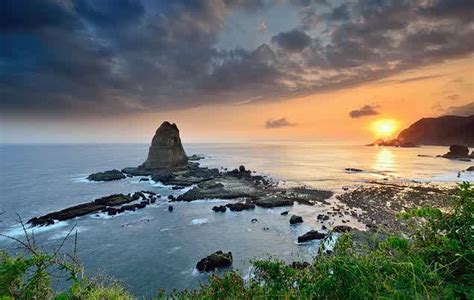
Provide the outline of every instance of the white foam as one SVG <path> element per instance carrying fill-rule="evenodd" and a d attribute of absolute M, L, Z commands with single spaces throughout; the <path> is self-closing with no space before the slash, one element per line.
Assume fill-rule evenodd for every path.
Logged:
<path fill-rule="evenodd" d="M 253 267 L 249 267 L 247 273 L 242 277 L 244 281 L 244 282 L 248 282 L 250 279 L 254 279 L 255 277 L 254 269 Z"/>
<path fill-rule="evenodd" d="M 160 229 L 160 232 L 165 232 L 170 230 L 170 228 L 164 228 Z"/>
<path fill-rule="evenodd" d="M 56 222 L 55 224 L 47 226 L 26 226 L 26 232 L 28 235 L 41 233 L 57 229 L 63 227 L 68 226 L 67 222 L 61 221 L 63 222 Z M 15 225 L 11 227 L 6 231 L 2 233 L 3 235 L 11 237 L 18 237 L 23 236 L 25 235 L 25 231 L 22 227 L 21 225 Z M 0 236 L 0 240 L 3 240 L 8 239 L 7 237 Z"/>
<path fill-rule="evenodd" d="M 179 246 L 175 246 L 177 247 L 174 247 L 167 252 L 170 254 L 174 253 L 181 249 L 181 247 Z"/>
<path fill-rule="evenodd" d="M 88 228 L 86 227 L 76 227 L 72 232 L 69 230 L 62 230 L 59 232 L 52 235 L 48 238 L 48 240 L 52 240 L 61 239 L 65 238 L 68 234 L 72 235 L 76 232 L 78 233 L 83 232 L 88 230 Z"/>
<path fill-rule="evenodd" d="M 474 182 L 474 172 L 460 171 L 458 175 L 458 172 L 453 172 L 442 174 L 428 178 L 419 178 L 411 179 L 420 182 L 449 182 L 451 183 L 467 181 L 470 182 Z"/>
<path fill-rule="evenodd" d="M 94 183 L 94 182 L 87 179 L 88 175 L 83 175 L 79 177 L 74 177 L 71 179 L 73 182 L 80 183 Z"/>
<path fill-rule="evenodd" d="M 200 218 L 198 219 L 193 219 L 189 225 L 200 225 L 208 223 L 210 221 L 206 218 Z"/>

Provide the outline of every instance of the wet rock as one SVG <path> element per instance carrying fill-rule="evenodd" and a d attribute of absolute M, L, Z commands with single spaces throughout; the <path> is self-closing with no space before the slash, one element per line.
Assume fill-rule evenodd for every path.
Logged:
<path fill-rule="evenodd" d="M 153 181 L 158 182 L 166 183 L 174 179 L 175 177 L 173 173 L 169 170 L 156 170 L 152 175 L 152 177 L 151 177 Z"/>
<path fill-rule="evenodd" d="M 319 240 L 325 238 L 326 234 L 313 230 L 311 230 L 303 235 L 298 237 L 298 243 L 303 243 L 312 240 Z"/>
<path fill-rule="evenodd" d="M 255 205 L 250 203 L 236 202 L 238 203 L 230 203 L 226 205 L 231 211 L 239 212 L 245 210 L 250 210 L 255 208 Z"/>
<path fill-rule="evenodd" d="M 143 164 L 143 168 L 147 170 L 166 169 L 186 165 L 188 160 L 187 156 L 181 143 L 181 140 L 179 134 L 179 130 L 176 125 L 165 121 L 161 125 L 157 130 L 152 140 L 147 159 Z"/>
<path fill-rule="evenodd" d="M 351 231 L 353 229 L 349 226 L 343 225 L 339 225 L 335 226 L 332 230 L 334 231 L 332 232 L 341 233 L 346 233 Z"/>
<path fill-rule="evenodd" d="M 74 206 L 55 212 L 50 213 L 40 217 L 35 217 L 26 222 L 34 226 L 42 226 L 54 224 L 54 220 L 62 221 L 78 217 L 97 212 L 101 211 L 105 209 L 109 206 L 116 206 L 138 200 L 136 197 L 122 194 L 116 194 L 96 199 L 93 202 L 85 203 Z"/>
<path fill-rule="evenodd" d="M 294 224 L 303 223 L 303 218 L 300 216 L 296 215 L 292 215 L 289 221 L 290 224 Z"/>
<path fill-rule="evenodd" d="M 251 223 L 257 223 L 258 221 L 259 220 L 255 218 L 251 220 Z"/>
<path fill-rule="evenodd" d="M 289 211 L 285 211 L 280 214 L 283 216 L 284 216 L 288 215 Z"/>
<path fill-rule="evenodd" d="M 201 199 L 233 199 L 249 197 L 253 196 L 251 193 L 240 190 L 232 191 L 234 190 L 228 190 L 221 184 L 217 184 L 212 186 L 203 188 L 195 187 L 183 194 L 178 196 L 176 200 L 179 201 L 184 201 L 188 202 Z"/>
<path fill-rule="evenodd" d="M 290 199 L 280 198 L 266 197 L 268 198 L 259 199 L 255 201 L 255 204 L 260 207 L 269 208 L 285 206 L 292 206 L 294 202 L 294 201 Z"/>
<path fill-rule="evenodd" d="M 148 178 L 140 178 L 139 182 L 143 182 L 151 180 Z"/>
<path fill-rule="evenodd" d="M 443 155 L 442 156 L 442 157 L 452 159 L 469 158 L 469 151 L 468 147 L 461 145 L 451 145 L 449 149 L 449 152 Z"/>
<path fill-rule="evenodd" d="M 91 181 L 111 181 L 118 180 L 126 178 L 126 177 L 121 171 L 117 170 L 113 169 L 115 170 L 110 170 L 102 172 L 94 173 L 88 176 L 87 179 Z"/>
<path fill-rule="evenodd" d="M 176 200 L 175 196 L 173 195 L 169 195 L 167 198 L 172 201 Z"/>
<path fill-rule="evenodd" d="M 128 167 L 121 170 L 122 173 L 133 176 L 149 176 L 153 174 L 153 172 L 144 169 L 139 167 Z"/>
<path fill-rule="evenodd" d="M 171 205 L 168 206 L 168 211 L 171 212 L 174 210 L 174 207 Z"/>
<path fill-rule="evenodd" d="M 222 213 L 226 212 L 227 208 L 226 206 L 222 205 L 218 206 L 215 206 L 211 209 L 215 212 L 222 212 Z"/>
<path fill-rule="evenodd" d="M 318 214 L 317 216 L 317 220 L 324 221 L 325 221 L 329 220 L 329 216 L 327 215 L 322 214 Z"/>
<path fill-rule="evenodd" d="M 200 155 L 194 154 L 188 157 L 189 162 L 190 161 L 198 161 L 204 159 L 205 159 L 205 157 Z"/>
<path fill-rule="evenodd" d="M 222 251 L 218 251 L 202 259 L 197 263 L 196 267 L 198 271 L 203 272 L 208 272 L 213 271 L 218 268 L 223 268 L 231 266 L 233 261 L 232 252 L 224 253 Z"/>
<path fill-rule="evenodd" d="M 347 172 L 351 172 L 356 173 L 363 172 L 363 170 L 355 168 L 345 168 L 346 173 Z"/>

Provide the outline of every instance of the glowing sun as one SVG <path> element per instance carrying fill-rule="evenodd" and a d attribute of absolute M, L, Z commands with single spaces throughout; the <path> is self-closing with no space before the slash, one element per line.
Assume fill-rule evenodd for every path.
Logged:
<path fill-rule="evenodd" d="M 398 129 L 399 126 L 397 121 L 390 119 L 381 119 L 383 120 L 378 120 L 372 123 L 372 127 L 371 128 L 377 138 L 386 138 L 391 137 L 395 134 Z"/>

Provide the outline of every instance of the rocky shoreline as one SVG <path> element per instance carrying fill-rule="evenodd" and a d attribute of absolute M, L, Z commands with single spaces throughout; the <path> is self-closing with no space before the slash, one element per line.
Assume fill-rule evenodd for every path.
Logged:
<path fill-rule="evenodd" d="M 281 186 L 269 178 L 254 173 L 243 166 L 230 171 L 214 168 L 202 167 L 197 161 L 204 158 L 198 155 L 185 156 L 176 125 L 164 122 L 155 135 L 146 162 L 138 167 L 127 167 L 120 170 L 113 170 L 95 173 L 88 176 L 89 181 L 103 181 L 120 180 L 130 177 L 140 177 L 139 181 L 159 182 L 175 190 L 187 189 L 177 196 L 162 197 L 151 191 L 142 191 L 131 194 L 115 194 L 30 219 L 28 223 L 34 226 L 47 226 L 59 221 L 67 220 L 91 214 L 104 213 L 113 216 L 129 211 L 139 210 L 158 201 L 168 203 L 170 213 L 174 209 L 171 203 L 213 199 L 228 200 L 227 205 L 213 206 L 209 213 L 239 212 L 261 208 L 291 207 L 296 204 L 321 207 L 322 212 L 314 216 L 314 221 L 319 224 L 319 228 L 315 228 L 298 237 L 298 243 L 325 239 L 331 232 L 342 233 L 354 230 L 355 236 L 365 236 L 376 229 L 386 232 L 404 229 L 402 223 L 396 218 L 396 214 L 414 207 L 433 206 L 443 209 L 447 207 L 446 199 L 453 193 L 452 189 L 417 183 L 398 184 L 383 182 L 370 182 L 362 187 L 352 188 L 343 188 L 343 192 L 336 194 L 332 191 L 313 189 L 302 186 L 287 188 Z M 198 270 L 209 271 L 217 267 L 230 266 L 232 262 L 232 255 L 216 252 L 200 262 Z M 288 209 L 281 214 L 290 226 L 298 226 L 305 221 L 301 216 L 290 214 Z M 345 172 L 361 172 L 362 170 L 346 167 Z M 348 226 L 352 221 L 362 225 L 357 228 Z M 252 219 L 251 223 L 257 223 L 258 219 Z M 370 232 L 365 235 L 362 231 Z"/>

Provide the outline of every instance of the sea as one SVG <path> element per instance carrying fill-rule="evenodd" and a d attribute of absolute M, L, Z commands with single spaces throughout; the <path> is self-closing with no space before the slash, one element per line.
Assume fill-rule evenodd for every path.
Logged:
<path fill-rule="evenodd" d="M 103 214 L 96 214 L 58 223 L 47 227 L 25 228 L 29 235 L 34 236 L 36 244 L 46 249 L 55 249 L 70 232 L 77 233 L 77 257 L 89 276 L 105 280 L 117 280 L 136 295 L 150 297 L 160 289 L 168 291 L 175 289 L 194 288 L 208 280 L 209 274 L 196 272 L 195 265 L 200 259 L 218 250 L 231 251 L 234 259 L 233 268 L 247 278 L 252 275 L 252 259 L 273 258 L 289 262 L 299 260 L 309 261 L 317 255 L 320 242 L 296 243 L 297 237 L 311 229 L 319 230 L 321 225 L 316 220 L 316 214 L 326 211 L 327 207 L 298 205 L 271 209 L 257 208 L 251 211 L 214 213 L 211 208 L 228 202 L 224 200 L 200 200 L 189 203 L 173 203 L 174 210 L 169 213 L 166 197 L 184 192 L 154 181 L 141 181 L 136 177 L 110 182 L 89 182 L 86 178 L 89 173 L 138 165 L 146 158 L 149 144 L 2 144 L 0 148 L 0 214 L 0 234 L 23 239 L 25 234 L 20 221 L 113 194 L 150 190 L 162 195 L 162 200 L 141 210 L 110 217 Z M 472 163 L 451 160 L 435 157 L 448 151 L 446 147 L 390 148 L 353 145 L 279 142 L 269 143 L 184 144 L 187 155 L 197 154 L 205 156 L 200 165 L 230 170 L 242 165 L 285 186 L 304 186 L 335 191 L 335 196 L 349 189 L 365 185 L 372 181 L 436 183 L 443 185 L 453 185 L 461 181 L 474 182 L 474 172 L 464 172 Z M 17 241 L 1 236 L 0 248 L 13 252 L 19 251 Z M 282 211 L 303 216 L 305 223 L 290 227 L 287 216 L 281 216 Z M 62 251 L 71 251 L 75 240 L 71 237 L 64 244 Z M 345 168 L 357 168 L 363 172 L 347 172 Z M 362 228 L 355 220 L 351 220 L 353 226 Z M 58 286 L 65 284 L 58 279 Z M 338 201 L 334 197 L 328 201 Z"/>

